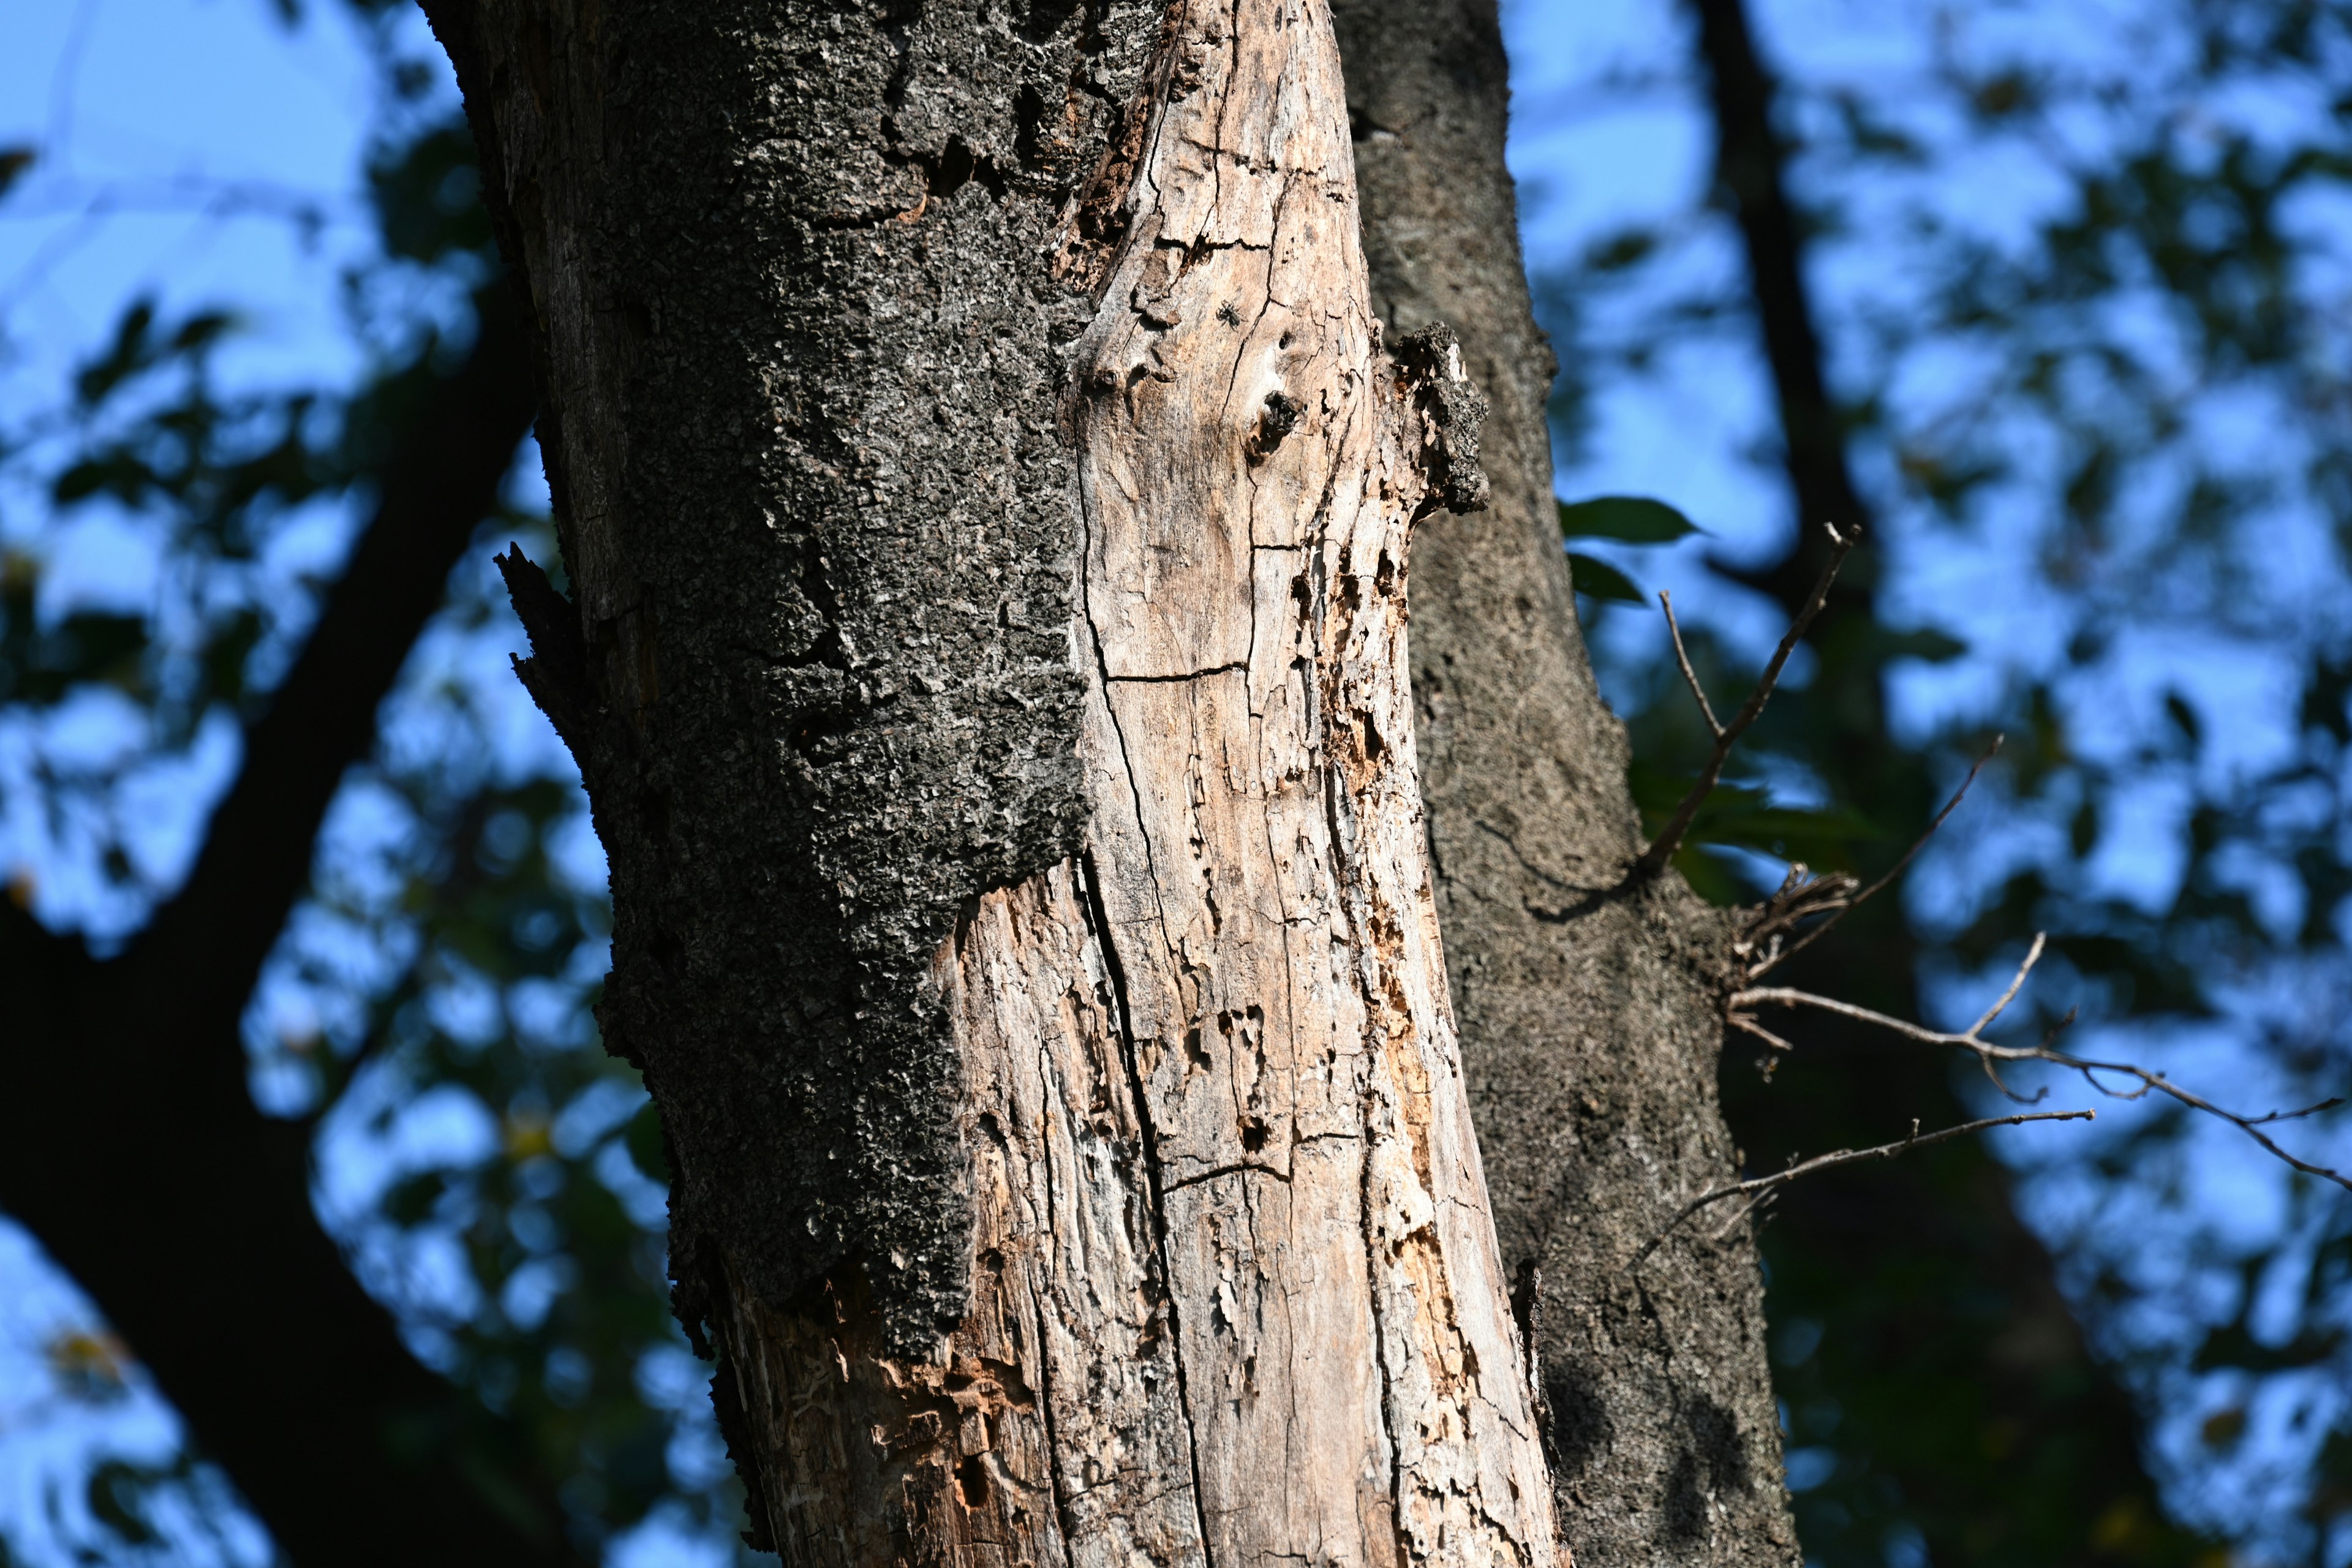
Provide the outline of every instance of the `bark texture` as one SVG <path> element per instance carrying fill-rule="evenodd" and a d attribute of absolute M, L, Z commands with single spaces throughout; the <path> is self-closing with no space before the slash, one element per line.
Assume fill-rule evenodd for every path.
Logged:
<path fill-rule="evenodd" d="M 579 759 L 611 866 L 617 930 L 602 1022 L 608 1043 L 647 1071 L 674 1147 L 672 1263 L 687 1322 L 705 1318 L 728 1269 L 763 1299 L 789 1300 L 848 1257 L 866 1261 L 889 1342 L 917 1353 L 961 1314 L 966 1261 L 954 1055 L 929 968 L 964 900 L 1076 851 L 1081 813 L 1073 736 L 1083 690 L 1069 660 L 1071 468 L 1055 420 L 1058 353 L 1093 312 L 1039 269 L 1062 185 L 1076 184 L 1140 76 L 1151 28 L 1137 17 L 1031 14 L 1044 41 L 984 37 L 968 16 L 842 11 L 828 5 L 621 5 L 494 2 L 428 9 L 457 65 L 504 241 L 529 281 L 541 342 L 544 448 L 573 602 L 517 574 L 534 652 L 524 676 Z"/>
<path fill-rule="evenodd" d="M 1483 445 L 1494 503 L 1485 513 L 1432 518 L 1414 543 L 1412 655 L 1422 770 L 1441 925 L 1476 1122 L 1507 1265 L 1540 1267 L 1541 1361 L 1563 1537 L 1584 1568 L 1693 1563 L 1794 1563 L 1799 1554 L 1784 1492 L 1754 1237 L 1744 1225 L 1715 1239 L 1694 1228 L 1629 1273 L 1624 1263 L 1685 1200 L 1732 1177 L 1734 1161 L 1715 1094 L 1729 924 L 1668 875 L 1629 893 L 1620 887 L 1641 838 L 1624 781 L 1623 730 L 1599 698 L 1580 637 L 1554 512 L 1546 405 L 1556 365 L 1531 316 L 1504 151 L 1508 76 L 1493 5 L 1483 0 L 1337 0 L 1375 308 L 1397 332 L 1442 318 L 1459 331 L 1469 373 L 1493 401 Z"/>
<path fill-rule="evenodd" d="M 550 459 L 577 612 L 525 563 L 508 564 L 535 651 L 522 673 L 579 756 L 612 863 L 617 928 L 605 1030 L 644 1066 L 672 1138 L 679 1310 L 721 1350 L 721 1406 L 756 1498 L 755 1530 L 796 1563 L 1553 1563 L 1553 1509 L 1455 1052 L 1416 784 L 1403 596 L 1412 527 L 1437 508 L 1480 504 L 1476 398 L 1443 330 L 1384 348 L 1364 287 L 1343 85 L 1322 0 L 1012 13 L 983 5 L 846 14 L 786 1 L 692 7 L 508 3 L 436 6 L 543 331 Z"/>

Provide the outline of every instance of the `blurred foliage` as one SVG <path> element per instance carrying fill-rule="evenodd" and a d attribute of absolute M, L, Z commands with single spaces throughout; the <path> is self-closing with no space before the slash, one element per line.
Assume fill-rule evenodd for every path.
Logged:
<path fill-rule="evenodd" d="M 663 1252 L 667 1188 L 657 1121 L 632 1068 L 602 1052 L 590 1011 L 609 958 L 602 870 L 577 782 L 546 775 L 507 777 L 464 754 L 488 749 L 475 697 L 455 682 L 392 721 L 401 730 L 428 721 L 439 743 L 387 758 L 372 781 L 374 808 L 396 826 L 392 846 L 343 873 L 328 864 L 265 989 L 299 1019 L 348 1006 L 348 1027 L 278 1028 L 257 1051 L 257 1089 L 268 1099 L 320 1117 L 323 1154 L 374 1173 L 328 1205 L 370 1288 L 397 1306 L 419 1352 L 531 1435 L 579 1529 L 592 1540 L 638 1522 L 657 1507 L 702 1525 L 733 1520 L 732 1476 L 709 1426 L 706 1384 L 668 1313 Z M 476 561 L 479 599 L 446 614 L 472 613 L 493 642 L 511 636 L 504 606 Z M 385 985 L 354 985 L 352 953 L 397 954 Z"/>
<path fill-rule="evenodd" d="M 1718 902 L 1755 898 L 1790 860 L 1874 877 L 1900 855 L 1996 729 L 2009 744 L 1892 904 L 1867 909 L 1776 980 L 1904 1016 L 1973 1016 L 2039 930 L 2053 949 L 2008 1026 L 2027 1040 L 2078 1008 L 2084 1035 L 2255 1111 L 2325 1099 L 2352 1079 L 2344 939 L 2352 926 L 2352 595 L 2350 223 L 2352 8 L 2302 0 L 2154 0 L 2130 7 L 1910 7 L 1841 14 L 1871 70 L 1812 61 L 1781 5 L 1756 6 L 1766 39 L 1788 38 L 1779 108 L 1849 452 L 1883 524 L 1849 595 L 1817 625 L 1813 664 L 1776 698 L 1677 865 Z M 1801 1183 L 1763 1235 L 1801 1536 L 1822 1564 L 2352 1562 L 2352 1304 L 2347 1194 L 2269 1163 L 2227 1128 L 2057 1081 L 2063 1101 L 2100 1107 L 2098 1131 L 2015 1140 L 2016 1178 L 1972 1147 L 1947 1145 L 1882 1176 Z M 1538 280 L 1542 311 L 1570 367 L 1554 407 L 1573 453 L 1605 396 L 1756 363 L 1756 317 L 1722 197 L 1599 239 Z M 1726 1104 L 1757 1168 L 1979 1110 L 1984 1084 L 1889 1039 L 1805 1018 L 1790 1026 L 1799 1052 L 1759 1075 L 1727 1053 Z M 1703 759 L 1708 740 L 1662 636 L 1596 597 L 1585 605 L 1601 672 L 1633 730 L 1635 797 L 1654 828 Z M 1753 679 L 1756 573 L 1718 554 L 1714 611 L 1678 605 L 1696 670 L 1720 710 Z M 2341 1118 L 2295 1124 L 2295 1146 L 2345 1162 Z M 1785 494 L 1777 430 L 1738 459 Z M 1675 67 L 1703 105 L 1704 64 Z"/>
<path fill-rule="evenodd" d="M 320 845 L 313 886 L 272 960 L 247 1020 L 254 1093 L 266 1109 L 315 1128 L 321 1214 L 421 1357 L 522 1426 L 559 1486 L 576 1535 L 592 1545 L 651 1520 L 726 1556 L 740 1518 L 735 1482 L 710 1416 L 707 1379 L 668 1313 L 664 1259 L 667 1184 L 658 1122 L 632 1068 L 603 1053 L 593 1016 L 610 928 L 602 863 L 572 767 L 504 667 L 520 637 L 487 556 L 511 537 L 552 558 L 545 517 L 512 508 L 489 518 L 386 709 L 376 758 L 348 779 Z M 259 710 L 298 650 L 386 458 L 472 336 L 474 294 L 499 279 L 467 133 L 438 62 L 414 53 L 393 6 L 354 7 L 382 71 L 381 135 L 362 174 L 379 237 L 376 258 L 341 279 L 361 372 L 353 383 L 251 390 L 231 370 L 246 328 L 236 304 L 180 312 L 132 300 L 54 402 L 0 429 L 0 819 L 10 894 L 47 920 L 115 942 L 170 889 L 176 854 L 155 847 L 157 789 L 222 788 L 219 736 Z M 259 1562 L 268 1550 L 202 1455 L 95 1444 L 79 1476 L 50 1468 L 42 1514 L 0 1521 L 0 1563 Z M 58 1330 L 44 1351 L 50 1418 L 154 1396 L 124 1347 L 94 1322 Z M 131 542 L 131 586 L 57 570 L 93 523 Z"/>

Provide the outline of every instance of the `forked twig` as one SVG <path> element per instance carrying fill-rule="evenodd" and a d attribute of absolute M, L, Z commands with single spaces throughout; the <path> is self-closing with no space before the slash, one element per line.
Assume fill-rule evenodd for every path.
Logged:
<path fill-rule="evenodd" d="M 1979 757 L 1953 795 L 1896 863 L 1876 881 L 1848 897 L 1857 879 L 1838 874 L 1805 881 L 1801 864 L 1793 866 L 1780 890 L 1766 902 L 1734 952 L 1746 960 L 1761 945 L 1764 954 L 1747 970 L 1747 979 L 1755 980 L 1811 944 L 1852 910 L 1893 884 L 1962 801 L 1983 767 L 1999 751 L 2006 736 L 1997 734 L 1989 748 Z M 1829 916 L 1784 948 L 1780 937 L 1806 917 L 1822 911 Z"/>
<path fill-rule="evenodd" d="M 1988 1129 L 2035 1121 L 2095 1120 L 2095 1112 L 2088 1109 L 2062 1111 L 2020 1113 L 1975 1121 L 1923 1135 L 1915 1118 L 1911 1135 L 1900 1141 L 1861 1150 L 1840 1150 L 1795 1163 L 1780 1172 L 1713 1190 L 1687 1203 L 1625 1266 L 1629 1270 L 1645 1260 L 1684 1221 L 1704 1208 L 1727 1198 L 1749 1194 L 1758 1203 L 1780 1187 L 1804 1175 L 1843 1165 L 1885 1159 Z"/>
<path fill-rule="evenodd" d="M 1862 535 L 1857 526 L 1842 533 L 1834 524 L 1823 524 L 1832 547 L 1831 557 L 1805 605 L 1784 637 L 1748 700 L 1727 725 L 1718 723 L 1697 684 L 1667 603 L 1666 610 L 1678 661 L 1697 699 L 1714 738 L 1714 747 L 1699 776 L 1658 837 L 1635 861 L 1628 880 L 1636 880 L 1655 875 L 1667 863 L 1707 795 L 1715 786 L 1732 745 L 1762 711 L 1791 652 L 1822 605 L 1843 562 Z"/>
<path fill-rule="evenodd" d="M 1953 1047 L 1974 1053 L 1996 1088 L 2013 1101 L 2034 1104 L 2048 1092 L 2045 1089 L 2030 1099 L 2014 1093 L 1999 1076 L 1999 1064 L 2038 1060 L 2079 1073 L 2094 1089 L 2115 1100 L 2137 1100 L 2153 1091 L 2236 1126 L 2273 1155 L 2297 1171 L 2352 1190 L 2352 1180 L 2336 1170 L 2307 1162 L 2283 1149 L 2260 1129 L 2272 1123 L 2315 1115 L 2347 1103 L 2343 1096 L 2335 1097 L 2295 1110 L 2250 1117 L 2231 1111 L 2172 1082 L 2162 1074 L 2131 1063 L 2090 1059 L 2053 1048 L 2058 1029 L 2036 1047 L 1993 1045 L 1980 1037 L 2019 993 L 2046 947 L 2046 932 L 2038 936 L 2003 994 L 1967 1030 L 1957 1034 L 1935 1030 L 1853 1004 L 1788 987 L 1750 987 L 1731 996 L 1727 1022 L 1746 1032 L 1769 1037 L 1748 1010 L 1759 1005 L 1811 1007 L 1868 1023 L 1924 1044 Z M 2138 1089 L 2113 1089 L 2100 1079 L 2101 1073 L 2137 1079 Z M 2071 1012 L 2059 1029 L 2073 1022 Z"/>

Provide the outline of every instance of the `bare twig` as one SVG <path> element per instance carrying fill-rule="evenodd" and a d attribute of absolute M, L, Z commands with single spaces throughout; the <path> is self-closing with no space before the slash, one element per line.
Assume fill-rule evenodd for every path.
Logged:
<path fill-rule="evenodd" d="M 2000 997 L 1965 1031 L 1957 1034 L 1935 1030 L 1859 1005 L 1787 987 L 1751 987 L 1732 994 L 1727 1022 L 1748 1033 L 1763 1034 L 1749 1010 L 1759 1005 L 1809 1007 L 1871 1024 L 1923 1044 L 1954 1047 L 1974 1054 L 2001 1093 L 2024 1104 L 2036 1102 L 2047 1089 L 2029 1100 L 2010 1089 L 1998 1074 L 2000 1064 L 2039 1060 L 2079 1074 L 2096 1091 L 2119 1100 L 2137 1100 L 2154 1091 L 2236 1126 L 2270 1153 L 2295 1170 L 2352 1190 L 2352 1179 L 2335 1169 L 2307 1162 L 2283 1149 L 2260 1129 L 2273 1123 L 2311 1116 L 2347 1103 L 2341 1096 L 2294 1110 L 2252 1116 L 2236 1113 L 2172 1082 L 2161 1073 L 2131 1063 L 2091 1059 L 2053 1048 L 2057 1029 L 2038 1047 L 1997 1046 L 1981 1036 L 2016 996 L 2047 945 L 2046 933 L 2038 934 L 2025 960 Z M 2103 1073 L 2137 1080 L 2137 1089 L 2113 1089 L 2098 1076 Z"/>
<path fill-rule="evenodd" d="M 1720 741 L 1724 733 L 1724 727 L 1717 720 L 1690 662 L 1681 637 L 1668 591 L 1662 589 L 1657 593 L 1668 625 L 1675 652 L 1681 671 L 1708 727 L 1712 738 Z"/>
<path fill-rule="evenodd" d="M 1727 724 L 1718 725 L 1703 695 L 1699 697 L 1702 711 L 1714 732 L 1715 742 L 1708 761 L 1658 838 L 1635 861 L 1629 879 L 1641 879 L 1656 874 L 1668 862 L 1698 810 L 1717 783 L 1731 747 L 1765 708 L 1790 653 L 1823 605 L 1842 563 L 1861 537 L 1858 526 L 1842 533 L 1834 524 L 1823 524 L 1832 547 L 1831 557 L 1806 604 L 1790 627 L 1746 703 Z M 1675 637 L 1678 658 L 1696 692 L 1697 686 L 1675 627 Z"/>
<path fill-rule="evenodd" d="M 1759 916 L 1736 951 L 1747 958 L 1762 942 L 1765 953 L 1748 970 L 1748 979 L 1757 979 L 1812 943 L 1849 912 L 1892 884 L 1961 803 L 1981 769 L 1999 751 L 2006 736 L 1997 734 L 1989 748 L 1979 757 L 1953 795 L 1893 868 L 1870 886 L 1833 903 L 1819 900 L 1816 907 L 1785 914 L 1777 907 L 1790 890 L 1789 884 L 1759 910 Z M 1807 915 L 1826 910 L 1829 916 L 1784 948 L 1778 937 Z M 1801 887 L 1802 892 L 1828 884 L 1836 879 L 1826 877 Z M 1854 879 L 1843 879 L 1849 890 Z"/>
<path fill-rule="evenodd" d="M 1735 1015 L 1727 1020 L 1729 1026 L 1760 1039 L 1770 1048 L 1786 1053 L 1793 1049 L 1790 1043 L 1763 1027 L 1750 1016 Z"/>
<path fill-rule="evenodd" d="M 1715 1189 L 1687 1203 L 1626 1265 L 1629 1269 L 1637 1267 L 1686 1219 L 1702 1209 L 1727 1198 L 1746 1195 L 1759 1202 L 1781 1186 L 1802 1176 L 1843 1165 L 1885 1159 L 1991 1128 L 2039 1121 L 2095 1120 L 2095 1111 L 2086 1110 L 2018 1113 L 1972 1121 L 1922 1135 L 1916 1119 L 1910 1135 L 1897 1142 L 1864 1149 L 1836 1151 L 1792 1164 L 1780 1172 Z M 1732 1224 L 1748 1211 L 1744 1208 Z"/>

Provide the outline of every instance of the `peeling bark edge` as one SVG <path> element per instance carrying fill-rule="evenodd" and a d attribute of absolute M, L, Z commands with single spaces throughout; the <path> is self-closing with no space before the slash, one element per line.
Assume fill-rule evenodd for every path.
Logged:
<path fill-rule="evenodd" d="M 593 700 L 587 680 L 587 658 L 576 612 L 537 564 L 522 554 L 519 545 L 510 544 L 508 552 L 492 557 L 533 650 L 531 657 L 510 656 L 515 674 L 584 772 L 592 754 L 586 741 Z"/>
<path fill-rule="evenodd" d="M 1465 371 L 1460 340 L 1452 327 L 1440 320 L 1398 339 L 1392 358 L 1411 388 L 1424 426 L 1420 459 L 1433 499 L 1456 516 L 1483 511 L 1489 507 L 1493 488 L 1479 461 L 1479 440 L 1490 406 Z"/>

